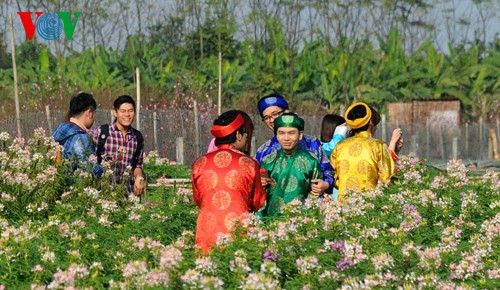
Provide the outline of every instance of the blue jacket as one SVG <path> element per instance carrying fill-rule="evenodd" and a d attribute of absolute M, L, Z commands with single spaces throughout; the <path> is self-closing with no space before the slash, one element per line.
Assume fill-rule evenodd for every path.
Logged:
<path fill-rule="evenodd" d="M 56 141 L 64 146 L 64 150 L 62 153 L 62 158 L 68 159 L 75 158 L 75 161 L 87 163 L 88 165 L 89 156 L 95 152 L 95 147 L 93 143 L 90 135 L 85 131 L 75 124 L 70 122 L 64 122 L 57 127 L 52 134 L 55 140 Z"/>

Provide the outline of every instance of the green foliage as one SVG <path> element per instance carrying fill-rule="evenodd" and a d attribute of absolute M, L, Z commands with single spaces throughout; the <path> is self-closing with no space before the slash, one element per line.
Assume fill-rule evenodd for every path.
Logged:
<path fill-rule="evenodd" d="M 261 40 L 237 39 L 232 22 L 211 14 L 191 32 L 184 36 L 183 28 L 186 24 L 186 15 L 170 16 L 163 22 L 148 28 L 151 36 L 133 35 L 129 37 L 123 50 L 114 51 L 101 45 L 78 52 L 72 52 L 58 62 L 46 47 L 33 41 L 25 41 L 17 48 L 20 89 L 27 97 L 29 106 L 36 106 L 44 102 L 62 104 L 54 95 L 70 95 L 79 90 L 108 90 L 113 92 L 131 89 L 135 86 L 135 69 L 140 69 L 142 91 L 148 96 L 145 100 L 169 102 L 177 96 L 179 85 L 183 87 L 182 93 L 193 95 L 199 101 L 218 85 L 219 47 L 222 53 L 222 96 L 230 104 L 241 104 L 243 99 L 248 98 L 250 102 L 264 94 L 275 92 L 287 96 L 294 107 L 304 102 L 319 103 L 332 112 L 337 112 L 341 105 L 348 105 L 356 100 L 365 100 L 380 109 L 388 102 L 422 99 L 457 98 L 461 100 L 468 119 L 493 119 L 498 113 L 500 68 L 499 55 L 494 42 L 489 50 L 480 44 L 449 46 L 449 54 L 439 52 L 433 45 L 432 38 L 425 39 L 412 53 L 405 50 L 400 30 L 392 28 L 387 36 L 377 35 L 376 40 L 340 37 L 337 46 L 332 46 L 327 36 L 317 36 L 299 46 L 290 47 L 285 36 L 285 28 L 281 22 L 271 17 L 265 18 L 267 38 Z M 0 89 L 9 92 L 13 91 L 12 68 L 0 69 Z M 216 1 L 203 4 L 214 5 L 218 14 L 224 15 L 225 3 Z M 1 99 L 10 103 L 11 97 Z"/>
<path fill-rule="evenodd" d="M 108 183 L 106 175 L 98 181 L 84 170 L 71 171 L 64 163 L 54 168 L 55 145 L 38 130 L 32 140 L 10 140 L 8 134 L 0 133 L 0 231 L 0 287 L 19 289 L 32 288 L 86 288 L 141 289 L 220 288 L 220 282 L 225 289 L 302 289 L 306 287 L 317 289 L 370 287 L 391 288 L 498 288 L 500 273 L 499 191 L 500 187 L 498 172 L 487 172 L 481 176 L 471 176 L 460 160 L 451 160 L 444 171 L 437 171 L 427 167 L 424 161 L 409 156 L 399 159 L 397 179 L 393 183 L 360 193 L 347 192 L 342 205 L 327 199 L 308 199 L 305 203 L 291 202 L 285 206 L 283 216 L 261 220 L 252 215 L 238 226 L 232 235 L 222 236 L 206 257 L 194 248 L 194 232 L 199 211 L 193 200 L 193 191 L 188 187 L 172 187 L 157 179 L 158 187 L 148 189 L 148 197 L 124 199 L 124 186 Z M 151 153 L 145 165 L 151 174 L 177 171 L 173 177 L 189 176 L 189 168 L 183 167 L 174 169 Z"/>

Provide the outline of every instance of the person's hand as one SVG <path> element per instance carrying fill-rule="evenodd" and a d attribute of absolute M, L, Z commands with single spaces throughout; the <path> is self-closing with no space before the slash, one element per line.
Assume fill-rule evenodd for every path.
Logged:
<path fill-rule="evenodd" d="M 403 135 L 401 128 L 397 128 L 393 130 L 393 132 L 392 137 L 389 146 L 389 148 L 397 154 L 402 147 L 402 144 L 398 151 L 397 149 L 397 145 L 398 141 L 402 138 L 402 133 Z"/>
<path fill-rule="evenodd" d="M 313 179 L 312 181 L 311 179 L 312 187 L 312 193 L 317 196 L 319 196 L 323 194 L 329 187 L 329 184 L 323 180 L 319 179 Z"/>
<path fill-rule="evenodd" d="M 263 187 L 267 187 L 266 186 L 271 184 L 275 182 L 274 181 L 272 178 L 266 177 L 262 177 L 261 175 L 261 183 Z"/>
<path fill-rule="evenodd" d="M 346 137 L 347 132 L 349 128 L 348 128 L 346 123 L 344 123 L 336 127 L 335 132 L 334 130 L 334 135 L 338 134 L 339 135 L 343 135 L 341 136 Z"/>
<path fill-rule="evenodd" d="M 134 193 L 136 196 L 140 196 L 143 192 L 145 188 L 145 186 L 144 177 L 140 176 L 140 177 L 135 178 L 134 185 Z"/>
<path fill-rule="evenodd" d="M 402 149 L 404 145 L 404 141 L 402 135 L 396 143 L 395 153 L 398 154 L 399 154 L 400 150 Z"/>

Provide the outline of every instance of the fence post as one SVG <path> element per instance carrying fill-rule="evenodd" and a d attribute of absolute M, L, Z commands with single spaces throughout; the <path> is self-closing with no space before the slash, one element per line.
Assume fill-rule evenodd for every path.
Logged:
<path fill-rule="evenodd" d="M 136 122 L 136 129 L 140 131 L 141 130 L 140 115 L 141 102 L 140 85 L 140 71 L 138 67 L 136 67 L 136 81 L 137 79 L 136 92 L 137 95 L 136 100 L 136 114 L 135 118 Z"/>
<path fill-rule="evenodd" d="M 500 119 L 497 118 L 496 121 L 496 128 L 497 144 L 500 137 Z M 500 150 L 499 146 L 496 147 Z"/>
<path fill-rule="evenodd" d="M 182 137 L 177 137 L 176 140 L 176 154 L 177 164 L 184 164 L 184 138 Z"/>
<path fill-rule="evenodd" d="M 16 54 L 14 38 L 13 22 L 12 15 L 13 14 L 9 13 L 9 22 L 10 32 L 12 63 L 13 67 L 14 89 L 15 104 L 16 114 L 16 120 L 18 137 L 22 136 L 21 130 L 20 107 L 19 102 L 18 79 L 17 71 L 16 58 Z"/>
<path fill-rule="evenodd" d="M 256 137 L 254 136 L 252 136 L 251 143 L 251 150 L 250 154 L 251 156 L 255 156 L 256 154 Z"/>
<path fill-rule="evenodd" d="M 381 140 L 385 141 L 387 140 L 386 137 L 386 132 L 387 134 L 386 129 L 387 131 L 386 127 L 387 123 L 386 125 L 386 115 L 384 114 L 383 113 L 381 117 L 382 121 L 382 133 Z"/>
<path fill-rule="evenodd" d="M 47 122 L 48 126 L 49 134 L 53 133 L 52 132 L 52 125 L 50 111 L 49 105 L 47 105 L 45 106 Z"/>
<path fill-rule="evenodd" d="M 452 142 L 452 159 L 457 160 L 458 158 L 458 139 L 457 137 L 453 137 Z"/>
<path fill-rule="evenodd" d="M 158 135 L 158 131 L 157 123 L 158 119 L 157 117 L 157 113 L 155 110 L 153 113 L 153 123 L 154 145 L 154 149 L 157 153 L 159 156 L 159 152 Z"/>
<path fill-rule="evenodd" d="M 200 156 L 200 137 L 199 120 L 198 111 L 197 102 L 198 101 L 194 100 L 194 116 L 195 134 L 195 149 L 196 157 Z"/>
<path fill-rule="evenodd" d="M 410 135 L 410 152 L 414 153 L 414 154 L 418 155 L 418 142 L 417 133 Z"/>
<path fill-rule="evenodd" d="M 469 157 L 469 122 L 466 122 L 465 127 L 465 156 Z"/>
<path fill-rule="evenodd" d="M 494 133 L 494 129 L 491 129 L 487 130 L 488 137 L 487 135 L 488 144 L 488 148 L 487 157 L 485 157 L 489 160 L 493 159 L 493 143 L 492 141 L 493 137 L 491 133 Z"/>
<path fill-rule="evenodd" d="M 490 141 L 492 148 L 491 152 L 493 156 L 492 156 L 494 160 L 500 160 L 500 155 L 498 151 L 498 140 L 497 136 L 496 131 L 494 128 L 490 128 L 489 131 Z"/>
<path fill-rule="evenodd" d="M 427 117 L 426 124 L 426 157 L 429 158 L 430 154 L 430 124 L 429 117 Z"/>
<path fill-rule="evenodd" d="M 479 119 L 479 140 L 478 144 L 484 144 L 483 139 L 483 119 L 481 116 Z M 484 159 L 484 148 L 480 148 L 479 153 L 479 159 L 482 160 Z"/>
<path fill-rule="evenodd" d="M 440 124 L 439 129 L 440 140 L 439 143 L 441 155 L 443 161 L 446 161 L 446 152 L 444 144 L 444 140 L 445 138 L 443 130 L 443 126 L 444 125 Z"/>

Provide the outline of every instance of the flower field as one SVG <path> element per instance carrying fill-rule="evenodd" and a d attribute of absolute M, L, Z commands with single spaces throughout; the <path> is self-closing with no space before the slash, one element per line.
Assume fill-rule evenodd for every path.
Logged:
<path fill-rule="evenodd" d="M 159 186 L 148 188 L 148 199 L 123 201 L 124 188 L 108 183 L 109 171 L 98 181 L 82 168 L 72 172 L 70 163 L 56 164 L 54 160 L 58 146 L 39 129 L 31 139 L 12 139 L 6 132 L 0 135 L 0 289 L 254 289 L 352 289 L 375 288 L 426 289 L 500 289 L 500 187 L 499 172 L 486 172 L 483 176 L 472 175 L 459 160 L 451 160 L 446 171 L 440 172 L 427 167 L 424 162 L 412 157 L 402 158 L 398 165 L 399 171 L 394 182 L 362 194 L 348 195 L 343 206 L 325 199 L 307 201 L 305 205 L 293 203 L 286 206 L 285 216 L 269 220 L 252 219 L 241 225 L 231 237 L 223 235 L 210 255 L 202 256 L 194 250 L 194 235 L 198 211 L 188 187 L 174 186 L 164 177 L 188 177 L 187 166 L 175 166 L 151 154 L 145 159 L 150 181 Z"/>

